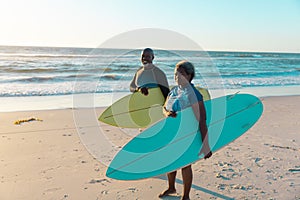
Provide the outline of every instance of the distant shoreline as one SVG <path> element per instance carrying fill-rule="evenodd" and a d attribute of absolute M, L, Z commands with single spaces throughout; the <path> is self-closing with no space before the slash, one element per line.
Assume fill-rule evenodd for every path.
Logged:
<path fill-rule="evenodd" d="M 162 49 L 161 50 L 178 51 L 192 51 L 190 52 L 197 51 L 205 51 L 209 53 L 218 52 L 241 53 L 264 53 L 268 54 L 269 53 L 288 54 L 300 54 L 300 51 L 298 52 L 283 51 L 279 51 L 253 50 L 234 50 L 230 49 L 226 50 L 227 49 L 221 50 L 205 49 L 201 50 L 195 49 Z M 0 45 L 0 48 L 6 47 L 13 48 L 54 48 L 61 49 L 59 48 L 78 49 L 97 49 L 99 48 L 97 47 L 86 47 L 68 46 L 70 47 L 64 46 L 42 46 L 36 45 L 38 46 L 30 45 Z M 114 47 L 108 48 L 106 47 L 102 47 L 98 49 L 111 49 L 123 50 L 130 51 L 135 50 L 137 49 L 129 48 L 118 48 Z M 160 50 L 160 49 L 155 49 L 154 47 L 154 50 Z"/>
<path fill-rule="evenodd" d="M 110 105 L 117 100 L 131 93 L 129 92 L 115 92 L 113 93 L 96 93 L 78 94 L 62 95 L 42 96 L 8 97 L 0 97 L 0 112 L 30 111 L 37 110 L 53 110 L 60 109 L 83 108 L 89 108 L 106 107 Z M 262 98 L 266 97 L 283 96 L 300 96 L 300 86 L 286 86 L 282 87 L 257 87 L 236 89 L 216 90 L 209 90 L 212 98 L 214 98 L 228 94 L 241 93 L 247 93 L 255 95 Z"/>

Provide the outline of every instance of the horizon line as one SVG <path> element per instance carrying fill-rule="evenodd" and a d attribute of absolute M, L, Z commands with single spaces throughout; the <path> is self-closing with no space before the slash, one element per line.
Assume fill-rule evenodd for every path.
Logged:
<path fill-rule="evenodd" d="M 166 49 L 164 50 L 176 51 L 197 51 L 216 52 L 232 52 L 251 53 L 283 53 L 300 54 L 300 50 L 299 52 L 289 51 L 276 51 L 258 50 L 235 50 L 229 49 L 225 50 L 223 49 L 219 50 L 209 49 L 204 50 L 190 49 Z M 52 45 L 54 46 L 49 45 L 45 46 L 37 45 L 4 45 L 0 44 L 0 47 L 27 47 L 46 48 L 74 48 L 93 49 L 110 49 L 129 50 L 134 50 L 134 48 L 129 48 L 131 47 L 125 48 L 107 47 L 103 47 L 99 48 L 99 47 L 75 46 L 60 46 Z M 157 50 L 162 50 L 164 49 L 156 49 Z M 155 50 L 155 48 L 153 48 L 154 50 Z"/>

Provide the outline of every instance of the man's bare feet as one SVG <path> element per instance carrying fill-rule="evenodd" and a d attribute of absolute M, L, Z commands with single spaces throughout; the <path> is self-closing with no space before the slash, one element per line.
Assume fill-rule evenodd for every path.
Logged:
<path fill-rule="evenodd" d="M 166 190 L 160 194 L 159 193 L 159 198 L 162 198 L 171 195 L 169 194 L 173 194 L 177 192 L 176 191 L 175 189 L 168 189 Z"/>

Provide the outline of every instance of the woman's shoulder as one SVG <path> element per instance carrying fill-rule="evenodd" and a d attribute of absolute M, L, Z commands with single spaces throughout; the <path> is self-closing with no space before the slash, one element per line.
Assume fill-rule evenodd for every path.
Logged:
<path fill-rule="evenodd" d="M 173 85 L 175 86 L 171 86 L 170 91 L 173 90 L 177 90 L 179 86 L 177 85 Z"/>
<path fill-rule="evenodd" d="M 193 85 L 195 84 L 191 84 L 191 88 L 193 89 L 193 92 L 196 96 L 199 101 L 202 101 L 203 100 L 203 96 L 199 90 Z"/>
<path fill-rule="evenodd" d="M 170 90 L 169 94 L 177 94 L 178 92 L 178 88 L 180 88 L 176 85 L 174 86 L 172 86 Z"/>

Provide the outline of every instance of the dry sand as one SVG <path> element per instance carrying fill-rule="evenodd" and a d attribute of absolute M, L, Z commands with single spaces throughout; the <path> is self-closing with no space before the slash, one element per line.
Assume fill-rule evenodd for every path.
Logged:
<path fill-rule="evenodd" d="M 118 181 L 105 177 L 106 166 L 89 154 L 79 137 L 74 123 L 73 110 L 69 109 L 59 110 L 20 112 L 0 113 L 0 200 L 15 200 L 20 199 L 31 200 L 52 199 L 57 200 L 68 199 L 109 200 L 116 199 L 125 200 L 134 199 L 147 200 L 160 199 L 156 196 L 167 187 L 165 176 L 137 181 Z M 269 97 L 263 99 L 264 109 L 263 115 L 256 125 L 240 138 L 216 153 L 209 160 L 202 160 L 193 165 L 194 177 L 191 193 L 191 199 L 274 199 L 285 200 L 300 199 L 300 96 L 291 96 L 287 97 Z M 111 142 L 118 146 L 124 145 L 130 138 L 130 134 L 123 130 L 106 125 L 99 124 L 106 134 Z M 182 190 L 182 181 L 180 172 L 177 177 L 177 195 L 166 198 L 172 200 L 180 199 L 180 194 Z M 16 120 L 29 119 L 35 117 L 44 121 L 29 120 L 18 125 L 13 124 Z M 99 114 L 104 109 L 97 109 L 95 113 Z"/>

